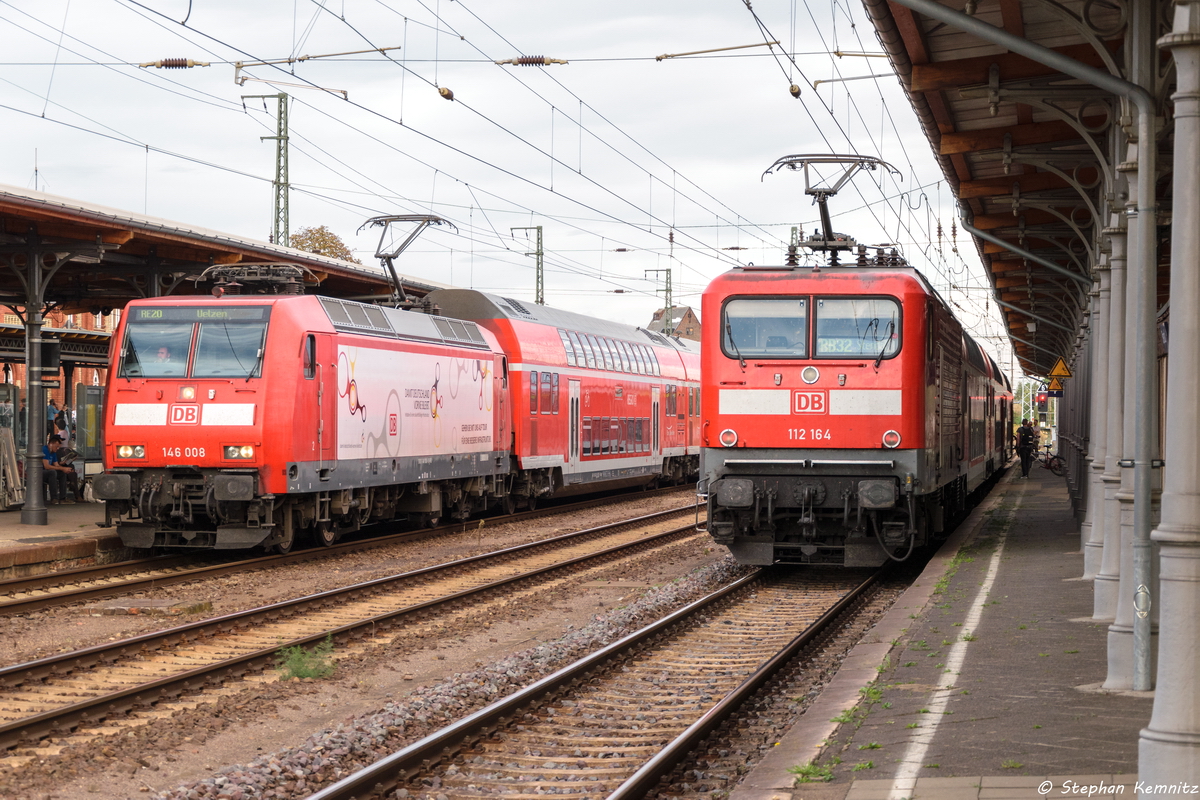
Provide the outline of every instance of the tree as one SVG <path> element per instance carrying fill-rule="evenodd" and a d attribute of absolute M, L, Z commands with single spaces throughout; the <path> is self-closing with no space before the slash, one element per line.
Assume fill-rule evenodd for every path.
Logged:
<path fill-rule="evenodd" d="M 290 238 L 290 244 L 293 248 L 333 258 L 337 258 L 359 264 L 363 263 L 355 257 L 352 252 L 339 236 L 328 229 L 325 225 L 314 227 L 305 227 L 292 234 Z"/>

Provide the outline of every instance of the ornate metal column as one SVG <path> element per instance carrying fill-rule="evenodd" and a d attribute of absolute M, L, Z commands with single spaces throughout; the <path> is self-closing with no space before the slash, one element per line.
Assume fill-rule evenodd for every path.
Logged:
<path fill-rule="evenodd" d="M 26 404 L 28 416 L 25 468 L 25 500 L 21 512 L 22 524 L 46 525 L 48 521 L 43 486 L 43 459 L 42 446 L 46 439 L 46 403 L 41 370 L 42 340 L 41 336 L 43 299 L 42 266 L 43 253 L 38 235 L 31 231 L 27 239 L 25 287 L 26 291 L 25 314 L 26 342 Z"/>
<path fill-rule="evenodd" d="M 1168 431 L 1161 520 L 1151 537 L 1160 545 L 1161 584 L 1158 598 L 1161 612 L 1157 687 L 1150 724 L 1140 733 L 1139 778 L 1147 784 L 1196 784 L 1200 767 L 1200 624 L 1200 438 L 1194 434 L 1200 426 L 1200 270 L 1200 2 L 1177 0 L 1173 31 L 1158 43 L 1172 52 L 1176 69 L 1173 208 L 1171 258 L 1171 367 L 1168 376 L 1165 426 Z"/>
<path fill-rule="evenodd" d="M 1115 619 L 1120 565 L 1120 538 L 1119 507 L 1116 495 L 1120 485 L 1120 462 L 1124 417 L 1124 372 L 1127 245 L 1127 233 L 1120 214 L 1114 213 L 1111 226 L 1106 230 L 1112 243 L 1112 253 L 1109 263 L 1110 300 L 1107 327 L 1107 352 L 1106 385 L 1100 388 L 1107 396 L 1106 421 L 1106 450 L 1102 480 L 1103 488 L 1103 543 L 1101 565 L 1095 579 L 1093 621 L 1110 621 Z"/>
<path fill-rule="evenodd" d="M 1110 275 L 1109 256 L 1105 256 L 1095 267 L 1099 282 L 1097 295 L 1094 299 L 1090 324 L 1092 335 L 1092 371 L 1090 383 L 1091 411 L 1091 435 L 1088 458 L 1088 508 L 1086 521 L 1080 526 L 1084 556 L 1084 580 L 1093 580 L 1100 570 L 1103 553 L 1105 524 L 1103 475 L 1107 448 L 1107 386 L 1110 301 Z"/>

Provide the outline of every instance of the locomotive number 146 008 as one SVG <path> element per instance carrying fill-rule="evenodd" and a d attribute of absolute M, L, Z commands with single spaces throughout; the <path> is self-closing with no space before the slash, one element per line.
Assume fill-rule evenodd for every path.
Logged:
<path fill-rule="evenodd" d="M 816 441 L 814 440 L 831 440 L 831 429 L 812 428 L 814 429 L 796 428 L 787 428 L 788 440 Z"/>
<path fill-rule="evenodd" d="M 201 447 L 189 447 L 185 448 L 175 447 L 163 447 L 163 457 L 205 457 L 205 448 Z"/>

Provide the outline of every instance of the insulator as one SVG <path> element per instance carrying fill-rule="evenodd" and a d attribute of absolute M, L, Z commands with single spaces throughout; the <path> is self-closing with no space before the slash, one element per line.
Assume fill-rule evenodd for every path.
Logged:
<path fill-rule="evenodd" d="M 452 101 L 454 100 L 454 95 L 453 91 L 446 87 L 440 87 L 438 90 L 439 94 L 445 99 Z"/>
<path fill-rule="evenodd" d="M 886 264 L 885 256 L 883 248 L 877 248 L 874 260 L 874 266 L 885 266 Z"/>
<path fill-rule="evenodd" d="M 856 266 L 860 267 L 864 267 L 868 266 L 868 259 L 866 253 L 866 246 L 861 244 L 857 248 L 857 255 Z"/>
<path fill-rule="evenodd" d="M 543 56 L 523 56 L 516 59 L 516 63 L 521 66 L 547 66 L 547 59 Z"/>
<path fill-rule="evenodd" d="M 798 266 L 798 247 L 795 245 L 789 245 L 787 248 L 787 256 L 785 266 L 794 267 Z"/>
<path fill-rule="evenodd" d="M 172 69 L 178 69 L 196 67 L 205 67 L 210 66 L 209 62 L 196 61 L 191 59 L 179 58 L 168 58 L 152 62 L 147 62 L 139 63 L 138 67 L 145 68 L 150 67 Z"/>
<path fill-rule="evenodd" d="M 789 89 L 790 94 L 795 98 L 799 98 L 801 94 L 801 90 L 800 86 L 796 84 L 792 84 Z"/>

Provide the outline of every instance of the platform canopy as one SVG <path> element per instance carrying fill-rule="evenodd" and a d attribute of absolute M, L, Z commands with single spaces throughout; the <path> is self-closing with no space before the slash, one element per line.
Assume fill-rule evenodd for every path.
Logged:
<path fill-rule="evenodd" d="M 1132 125 L 1129 112 L 1114 95 L 949 24 L 890 0 L 866 0 L 865 4 L 885 50 L 912 103 L 935 154 L 963 210 L 964 231 L 972 234 L 1009 330 L 1014 350 L 1028 374 L 1045 376 L 1058 357 L 1070 359 L 1082 327 L 1087 325 L 1088 296 L 1095 265 L 1106 257 L 1103 230 L 1125 211 L 1121 195 L 1123 146 L 1121 129 Z M 1043 2 L 1035 0 L 966 3 L 973 18 L 1050 49 L 1080 64 L 1116 75 L 1122 75 L 1127 57 L 1128 16 L 1124 4 Z M 1159 271 L 1159 305 L 1166 299 L 1167 269 Z"/>
<path fill-rule="evenodd" d="M 183 223 L 138 214 L 0 184 L 0 251 L 9 268 L 0 268 L 0 302 L 24 307 L 28 296 L 25 284 L 29 253 L 42 252 L 46 280 L 42 298 L 65 313 L 100 312 L 122 307 L 129 300 L 144 297 L 208 292 L 212 288 L 187 279 L 210 266 L 270 262 L 290 262 L 307 268 L 320 280 L 315 292 L 331 296 L 361 298 L 390 295 L 390 284 L 383 270 Z M 406 291 L 420 296 L 440 285 L 404 279 Z"/>

